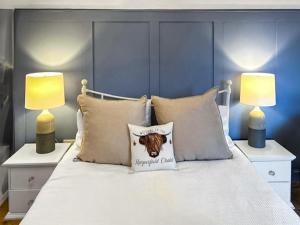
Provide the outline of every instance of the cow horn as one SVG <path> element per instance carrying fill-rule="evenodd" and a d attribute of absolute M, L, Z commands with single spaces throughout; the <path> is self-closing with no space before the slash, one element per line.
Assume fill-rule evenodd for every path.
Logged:
<path fill-rule="evenodd" d="M 147 135 L 139 135 L 134 133 L 132 134 L 138 137 L 142 137 Z M 171 132 L 170 132 L 166 134 L 160 134 L 163 135 L 167 136 L 171 134 Z"/>
<path fill-rule="evenodd" d="M 135 133 L 132 134 L 138 137 L 142 137 L 146 135 L 143 135 L 133 134 Z"/>
<path fill-rule="evenodd" d="M 167 136 L 172 133 L 170 132 L 166 134 L 163 135 Z"/>

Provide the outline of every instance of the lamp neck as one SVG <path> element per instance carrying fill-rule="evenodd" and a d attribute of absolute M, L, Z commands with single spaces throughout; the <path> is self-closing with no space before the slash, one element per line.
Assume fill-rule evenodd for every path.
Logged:
<path fill-rule="evenodd" d="M 253 110 L 251 111 L 262 112 L 263 114 L 263 112 L 260 107 L 261 106 L 254 106 Z"/>
<path fill-rule="evenodd" d="M 37 116 L 36 123 L 36 129 L 37 133 L 42 134 L 44 134 L 54 132 L 54 115 L 50 113 L 47 109 L 45 109 Z"/>
<path fill-rule="evenodd" d="M 263 111 L 261 110 L 259 106 L 255 106 L 251 112 L 249 114 L 249 127 L 253 129 L 261 130 L 265 129 L 265 115 Z"/>
<path fill-rule="evenodd" d="M 43 109 L 41 113 L 42 114 L 46 114 L 50 113 L 48 109 Z"/>

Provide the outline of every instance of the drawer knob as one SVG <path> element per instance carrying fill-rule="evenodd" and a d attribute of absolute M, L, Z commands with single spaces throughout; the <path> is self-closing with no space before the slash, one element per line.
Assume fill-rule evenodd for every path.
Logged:
<path fill-rule="evenodd" d="M 31 183 L 34 179 L 33 175 L 32 177 L 31 175 L 28 179 L 28 183 Z"/>
<path fill-rule="evenodd" d="M 34 200 L 29 200 L 27 204 L 30 208 L 32 204 L 33 204 Z"/>
<path fill-rule="evenodd" d="M 271 170 L 267 173 L 271 176 L 275 176 L 275 172 L 272 170 Z"/>

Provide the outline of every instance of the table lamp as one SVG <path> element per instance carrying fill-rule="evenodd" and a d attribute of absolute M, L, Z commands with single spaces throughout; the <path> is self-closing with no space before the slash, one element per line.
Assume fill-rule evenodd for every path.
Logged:
<path fill-rule="evenodd" d="M 249 113 L 248 138 L 248 145 L 257 148 L 265 148 L 266 131 L 265 120 L 265 116 L 264 112 L 260 108 L 260 106 L 273 106 L 276 104 L 275 81 L 275 75 L 268 73 L 243 73 L 241 76 L 240 102 L 244 104 L 251 105 L 255 108 Z"/>
<path fill-rule="evenodd" d="M 65 104 L 64 89 L 64 79 L 62 73 L 54 72 L 43 72 L 41 73 L 32 73 L 26 75 L 25 98 L 25 108 L 33 110 L 42 110 L 42 112 L 37 116 L 36 121 L 36 152 L 41 154 L 46 153 L 52 152 L 55 148 L 55 139 L 54 116 L 47 110 L 49 109 L 61 106 Z"/>

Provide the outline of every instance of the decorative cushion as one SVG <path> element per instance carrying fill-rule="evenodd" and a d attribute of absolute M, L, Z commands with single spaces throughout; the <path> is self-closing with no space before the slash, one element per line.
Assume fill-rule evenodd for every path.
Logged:
<path fill-rule="evenodd" d="M 144 127 L 128 124 L 129 129 L 130 133 L 131 143 L 131 163 L 133 171 L 151 171 L 155 170 L 176 169 L 176 162 L 174 156 L 172 134 L 173 124 L 172 122 L 167 124 L 149 127 Z"/>
<path fill-rule="evenodd" d="M 75 140 L 75 144 L 79 147 L 81 146 L 81 143 L 83 138 L 84 132 L 83 117 L 84 117 L 81 111 L 79 109 L 77 112 L 77 131 Z M 145 113 L 146 121 L 146 126 L 151 126 L 151 101 L 149 98 L 146 103 Z"/>
<path fill-rule="evenodd" d="M 98 163 L 130 165 L 130 139 L 127 124 L 130 123 L 140 125 L 142 126 L 146 124 L 145 117 L 145 113 L 146 97 L 142 97 L 141 99 L 136 101 L 126 100 L 103 100 L 84 95 L 79 95 L 77 99 L 81 110 L 84 115 L 84 134 L 81 146 L 81 150 L 78 156 L 78 158 L 84 161 L 94 162 Z"/>
<path fill-rule="evenodd" d="M 176 161 L 193 160 L 203 160 L 226 159 L 231 158 L 232 154 L 226 142 L 219 110 L 215 100 L 218 89 L 214 88 L 202 95 L 190 97 L 174 99 L 168 99 L 155 96 L 152 97 L 152 103 L 154 104 L 154 108 L 158 123 L 163 124 L 172 121 L 174 122 L 173 138 L 174 140 L 174 150 Z"/>

